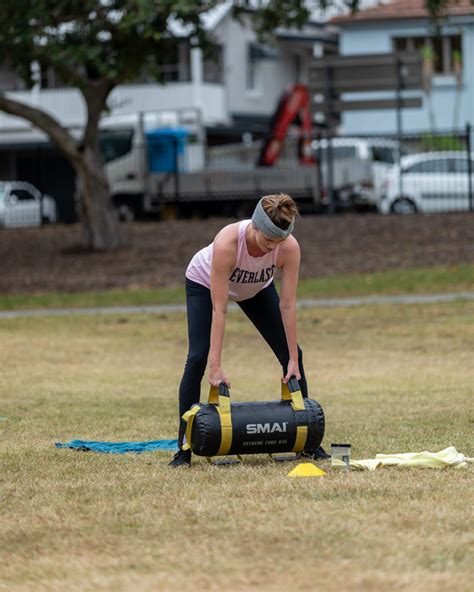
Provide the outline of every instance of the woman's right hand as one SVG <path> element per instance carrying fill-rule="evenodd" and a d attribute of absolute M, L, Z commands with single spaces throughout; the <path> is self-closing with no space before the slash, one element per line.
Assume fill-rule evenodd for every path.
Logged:
<path fill-rule="evenodd" d="M 212 366 L 209 371 L 209 382 L 211 386 L 218 387 L 221 383 L 225 383 L 228 388 L 231 388 L 230 382 L 221 367 L 212 368 Z"/>

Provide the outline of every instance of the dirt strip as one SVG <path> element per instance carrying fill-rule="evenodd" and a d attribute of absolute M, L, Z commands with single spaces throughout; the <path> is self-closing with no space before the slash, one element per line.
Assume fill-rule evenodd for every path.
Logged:
<path fill-rule="evenodd" d="M 0 229 L 0 293 L 72 292 L 132 288 L 148 288 L 177 285 L 182 283 L 186 265 L 195 251 L 209 243 L 222 226 L 236 220 L 215 218 L 207 220 L 183 220 L 139 222 L 122 225 L 122 231 L 130 247 L 111 253 L 90 253 L 80 247 L 81 229 L 79 225 L 45 227 L 38 229 Z M 406 216 L 383 216 L 375 214 L 349 214 L 332 217 L 322 216 L 304 216 L 297 221 L 295 233 L 302 247 L 301 278 L 401 269 L 474 263 L 474 213 L 450 213 L 445 214 Z"/>

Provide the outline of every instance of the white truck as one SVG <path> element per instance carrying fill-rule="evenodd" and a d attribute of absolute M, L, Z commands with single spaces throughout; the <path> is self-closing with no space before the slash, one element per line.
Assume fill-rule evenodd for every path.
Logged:
<path fill-rule="evenodd" d="M 336 194 L 338 206 L 342 208 L 375 208 L 379 203 L 383 190 L 383 184 L 387 174 L 399 157 L 399 144 L 396 140 L 380 138 L 346 137 L 336 137 L 331 139 L 332 165 L 332 187 Z M 320 164 L 322 195 L 322 204 L 326 205 L 328 199 L 329 177 L 329 151 L 327 138 L 312 142 L 312 147 Z"/>
<path fill-rule="evenodd" d="M 316 211 L 319 205 L 318 173 L 315 166 L 300 165 L 295 155 L 294 160 L 282 159 L 278 165 L 270 167 L 257 167 L 254 161 L 240 159 L 240 144 L 230 148 L 226 146 L 207 149 L 204 129 L 195 110 L 186 111 L 142 113 L 134 115 L 108 117 L 101 122 L 101 146 L 113 200 L 119 211 L 121 219 L 130 220 L 140 213 L 162 213 L 172 210 L 195 215 L 221 214 L 240 216 L 247 214 L 261 195 L 284 192 L 291 194 L 303 210 Z M 217 157 L 220 148 L 226 155 L 224 160 Z"/>

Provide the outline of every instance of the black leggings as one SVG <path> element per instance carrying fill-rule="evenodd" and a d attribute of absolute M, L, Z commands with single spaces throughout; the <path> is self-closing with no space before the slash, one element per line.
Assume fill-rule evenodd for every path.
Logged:
<path fill-rule="evenodd" d="M 189 350 L 179 390 L 179 409 L 180 417 L 194 404 L 199 402 L 201 382 L 206 368 L 210 344 L 210 334 L 212 319 L 212 303 L 209 289 L 186 278 L 186 297 L 188 328 Z M 255 326 L 273 351 L 282 366 L 283 375 L 286 375 L 289 358 L 289 353 L 287 341 L 279 305 L 279 297 L 273 281 L 268 287 L 262 290 L 253 297 L 237 303 L 246 315 Z M 298 358 L 301 377 L 299 382 L 303 396 L 308 397 L 307 385 L 303 366 L 302 351 L 298 346 Z M 181 421 L 180 428 L 180 442 L 182 438 L 184 425 Z"/>

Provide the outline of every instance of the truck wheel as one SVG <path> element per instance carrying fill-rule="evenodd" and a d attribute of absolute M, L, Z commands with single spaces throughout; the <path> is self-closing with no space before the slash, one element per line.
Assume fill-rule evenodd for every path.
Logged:
<path fill-rule="evenodd" d="M 418 211 L 413 201 L 407 198 L 400 198 L 395 200 L 391 206 L 391 212 L 395 214 L 405 215 L 414 214 Z"/>
<path fill-rule="evenodd" d="M 136 213 L 134 209 L 130 204 L 126 203 L 122 203 L 117 206 L 119 219 L 122 222 L 129 222 L 134 221 L 136 217 Z"/>

